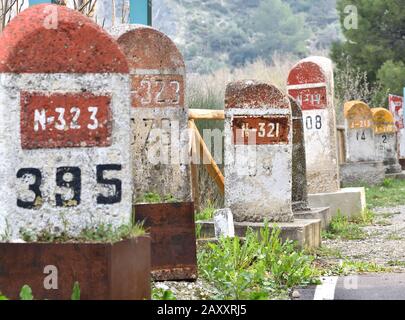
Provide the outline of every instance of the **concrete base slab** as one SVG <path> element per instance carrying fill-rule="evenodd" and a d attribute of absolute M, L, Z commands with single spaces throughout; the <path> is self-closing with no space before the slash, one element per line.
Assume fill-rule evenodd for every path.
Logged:
<path fill-rule="evenodd" d="M 279 227 L 281 230 L 281 237 L 282 241 L 290 240 L 295 241 L 300 248 L 318 248 L 321 244 L 321 219 L 295 219 L 295 221 L 288 223 L 269 223 L 270 230 L 275 227 Z M 235 235 L 242 238 L 245 237 L 248 227 L 258 231 L 264 227 L 264 223 L 240 222 L 234 222 L 235 231 Z M 200 234 L 202 239 L 211 239 L 215 238 L 214 221 L 197 221 L 196 224 L 201 226 Z"/>
<path fill-rule="evenodd" d="M 295 219 L 317 219 L 321 220 L 321 226 L 322 230 L 326 230 L 328 227 L 332 218 L 331 212 L 329 207 L 322 207 L 318 208 L 311 208 L 307 210 L 299 211 L 294 211 L 294 215 Z"/>
<path fill-rule="evenodd" d="M 343 188 L 336 192 L 332 193 L 308 194 L 308 200 L 310 207 L 322 207 L 329 206 L 331 218 L 332 217 L 336 216 L 339 212 L 343 215 L 351 217 L 357 216 L 361 215 L 366 208 L 366 204 L 365 187 L 358 187 L 354 188 Z"/>
<path fill-rule="evenodd" d="M 348 162 L 340 165 L 340 171 L 341 181 L 343 186 L 364 185 L 376 185 L 380 184 L 384 181 L 385 177 L 385 167 L 382 162 L 354 162 L 350 163 Z"/>
<path fill-rule="evenodd" d="M 386 174 L 386 178 L 393 179 L 405 180 L 405 171 L 402 171 L 399 173 Z"/>
<path fill-rule="evenodd" d="M 386 174 L 398 174 L 402 172 L 402 168 L 400 164 L 398 162 L 390 161 L 392 162 L 386 161 L 388 162 L 384 162 L 385 170 Z"/>

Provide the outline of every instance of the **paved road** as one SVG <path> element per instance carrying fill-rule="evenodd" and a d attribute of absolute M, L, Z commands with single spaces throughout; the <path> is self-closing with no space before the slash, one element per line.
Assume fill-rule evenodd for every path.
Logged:
<path fill-rule="evenodd" d="M 300 293 L 300 297 L 296 300 L 405 300 L 405 273 L 393 273 L 389 274 L 381 274 L 363 275 L 340 277 L 330 277 L 322 278 L 322 285 L 301 289 L 295 289 Z"/>

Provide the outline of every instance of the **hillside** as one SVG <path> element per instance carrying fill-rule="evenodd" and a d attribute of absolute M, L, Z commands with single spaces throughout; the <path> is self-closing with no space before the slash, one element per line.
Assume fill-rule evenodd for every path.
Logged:
<path fill-rule="evenodd" d="M 329 49 L 331 43 L 341 37 L 336 8 L 336 0 L 189 0 L 154 0 L 153 5 L 154 26 L 172 37 L 184 54 L 189 71 L 208 72 L 223 66 L 236 67 L 255 60 L 259 58 L 269 62 L 275 52 L 300 56 Z"/>

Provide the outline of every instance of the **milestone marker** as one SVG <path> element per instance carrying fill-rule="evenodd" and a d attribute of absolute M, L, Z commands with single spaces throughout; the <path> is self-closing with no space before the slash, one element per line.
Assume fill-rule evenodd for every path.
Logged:
<path fill-rule="evenodd" d="M 225 116 L 225 206 L 231 209 L 236 221 L 261 222 L 267 221 L 282 222 L 288 222 L 293 221 L 291 198 L 292 124 L 290 100 L 279 89 L 272 85 L 253 81 L 241 81 L 228 84 L 226 91 Z"/>
<path fill-rule="evenodd" d="M 384 108 L 372 108 L 371 111 L 373 116 L 374 128 L 375 140 L 377 156 L 377 160 L 383 161 L 386 168 L 386 173 L 390 174 L 393 173 L 398 173 L 402 171 L 400 166 L 398 162 L 397 149 L 397 142 L 396 129 L 394 117 L 391 112 Z"/>
<path fill-rule="evenodd" d="M 332 63 L 329 59 L 322 57 L 309 57 L 298 62 L 291 70 L 289 74 L 287 84 L 288 92 L 297 102 L 301 106 L 304 126 L 304 130 L 306 149 L 308 192 L 313 194 L 316 193 L 335 192 L 339 190 L 339 174 L 337 156 L 335 111 L 333 102 L 334 94 L 333 74 Z"/>
<path fill-rule="evenodd" d="M 77 12 L 61 6 L 43 4 L 25 10 L 12 20 L 0 36 L 0 69 L 1 75 L 0 98 L 8 109 L 0 115 L 1 155 L 0 175 L 4 183 L 0 188 L 0 235 L 10 234 L 13 239 L 22 238 L 22 234 L 27 231 L 34 235 L 46 232 L 57 235 L 62 232 L 68 236 L 76 236 L 84 229 L 106 224 L 116 227 L 131 222 L 132 200 L 132 179 L 131 156 L 128 150 L 130 143 L 130 102 L 127 93 L 129 86 L 128 66 L 124 55 L 112 38 L 89 19 Z M 51 29 L 44 23 L 54 11 L 58 13 L 57 27 Z"/>
<path fill-rule="evenodd" d="M 346 137 L 347 141 L 346 146 L 347 158 L 347 162 L 376 161 L 376 155 L 374 143 L 374 129 L 373 116 L 369 107 L 364 103 L 360 101 L 353 101 L 345 103 L 344 107 L 344 113 L 346 128 Z"/>
<path fill-rule="evenodd" d="M 134 155 L 133 169 L 134 173 L 134 187 L 135 219 L 144 222 L 151 232 L 152 242 L 152 273 L 155 280 L 194 280 L 197 276 L 196 248 L 194 216 L 194 207 L 192 201 L 191 175 L 189 157 L 188 109 L 184 102 L 185 66 L 183 57 L 173 42 L 164 34 L 152 28 L 138 25 L 123 25 L 112 29 L 111 32 L 126 55 L 130 70 L 131 84 L 131 100 L 132 106 L 131 115 L 133 138 L 133 145 L 131 149 Z M 145 195 L 158 194 L 161 203 L 156 204 L 144 203 Z"/>

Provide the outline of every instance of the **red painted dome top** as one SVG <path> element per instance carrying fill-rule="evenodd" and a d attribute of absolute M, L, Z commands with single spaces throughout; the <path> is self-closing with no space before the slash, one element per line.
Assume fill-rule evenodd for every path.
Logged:
<path fill-rule="evenodd" d="M 228 84 L 225 94 L 225 108 L 250 108 L 254 109 L 259 108 L 269 108 L 290 109 L 290 105 L 288 97 L 274 85 L 252 80 L 247 80 L 243 81 L 239 81 Z"/>
<path fill-rule="evenodd" d="M 47 4 L 41 4 L 28 8 L 16 16 L 6 27 L 0 35 L 0 72 L 21 73 L 128 73 L 128 67 L 125 56 L 115 41 L 100 27 L 90 19 L 78 12 L 62 6 Z"/>
<path fill-rule="evenodd" d="M 292 68 L 289 74 L 287 85 L 296 85 L 314 83 L 324 83 L 326 80 L 325 74 L 319 65 L 313 62 L 305 61 L 306 62 L 301 62 Z"/>
<path fill-rule="evenodd" d="M 121 48 L 127 56 L 129 67 L 132 69 L 154 69 L 158 70 L 167 69 L 184 69 L 185 65 L 184 60 L 182 55 L 172 40 L 167 36 L 161 32 L 153 28 L 139 25 L 132 29 L 127 31 L 119 36 L 117 40 Z"/>

